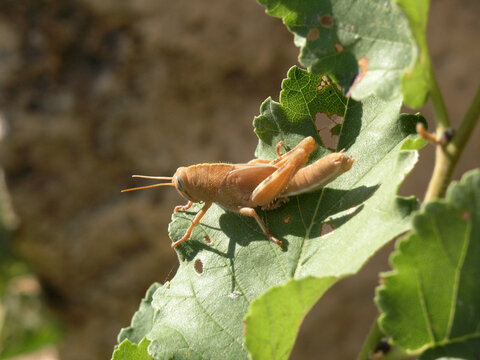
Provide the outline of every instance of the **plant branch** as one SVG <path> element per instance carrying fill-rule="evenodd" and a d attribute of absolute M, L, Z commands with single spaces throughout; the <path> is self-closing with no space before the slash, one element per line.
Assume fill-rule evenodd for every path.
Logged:
<path fill-rule="evenodd" d="M 450 181 L 451 176 L 461 154 L 478 121 L 480 114 L 480 85 L 472 102 L 458 130 L 451 141 L 445 146 L 438 146 L 436 152 L 436 160 L 433 174 L 428 187 L 424 201 L 428 201 L 435 198 L 444 196 L 447 186 Z M 439 124 L 440 134 L 437 130 L 437 136 L 442 136 L 442 132 L 446 129 L 444 127 L 442 111 L 439 111 Z"/>

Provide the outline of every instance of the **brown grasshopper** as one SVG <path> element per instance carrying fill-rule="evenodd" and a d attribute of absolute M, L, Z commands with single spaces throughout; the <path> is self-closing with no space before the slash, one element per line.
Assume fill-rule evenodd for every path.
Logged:
<path fill-rule="evenodd" d="M 133 175 L 133 177 L 162 180 L 169 180 L 170 182 L 127 189 L 122 192 L 165 186 L 174 186 L 183 198 L 188 200 L 187 205 L 175 207 L 174 213 L 187 210 L 195 203 L 204 202 L 203 208 L 197 213 L 183 237 L 171 244 L 172 248 L 189 239 L 195 226 L 199 224 L 202 218 L 213 203 L 231 211 L 254 218 L 266 236 L 278 245 L 283 247 L 283 243 L 272 235 L 256 212 L 254 207 L 260 206 L 266 209 L 276 208 L 279 202 L 287 201 L 289 196 L 313 191 L 324 186 L 351 168 L 354 161 L 353 157 L 346 156 L 342 151 L 330 154 L 318 160 L 309 166 L 305 166 L 311 153 L 317 145 L 313 137 L 306 137 L 296 147 L 284 154 L 280 154 L 281 141 L 276 148 L 278 157 L 274 160 L 255 159 L 247 163 L 239 164 L 216 163 L 208 164 L 201 164 L 178 168 L 172 177 Z"/>

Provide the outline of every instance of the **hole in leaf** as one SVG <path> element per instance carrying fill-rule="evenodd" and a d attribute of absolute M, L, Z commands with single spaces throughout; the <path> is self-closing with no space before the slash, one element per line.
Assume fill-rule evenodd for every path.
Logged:
<path fill-rule="evenodd" d="M 204 238 L 205 243 L 210 244 L 212 243 L 212 239 L 209 237 L 211 236 L 205 235 Z"/>
<path fill-rule="evenodd" d="M 368 71 L 369 62 L 368 58 L 364 57 L 361 57 L 358 61 L 358 66 L 359 66 L 361 70 L 359 74 L 357 74 L 352 84 L 352 85 L 346 95 L 346 97 L 350 97 L 352 89 L 361 81 Z"/>
<path fill-rule="evenodd" d="M 317 90 L 321 91 L 322 90 L 326 87 L 331 85 L 331 82 L 327 75 L 323 75 L 321 78 L 319 85 L 317 86 Z"/>
<path fill-rule="evenodd" d="M 327 223 L 323 223 L 321 227 L 321 236 L 327 236 L 333 234 L 333 233 L 335 229 L 331 224 Z"/>
<path fill-rule="evenodd" d="M 234 291 L 228 295 L 229 298 L 234 299 L 235 299 L 242 295 L 242 293 L 237 290 Z"/>
<path fill-rule="evenodd" d="M 353 206 L 355 207 L 351 207 L 347 212 L 347 215 L 353 215 L 357 209 L 359 207 L 357 206 Z"/>
<path fill-rule="evenodd" d="M 194 263 L 194 267 L 195 271 L 199 274 L 202 274 L 204 269 L 203 268 L 203 263 L 200 259 L 196 259 Z"/>
<path fill-rule="evenodd" d="M 318 112 L 315 117 L 315 124 L 320 138 L 325 147 L 331 150 L 335 150 L 337 147 L 342 126 L 344 118 L 338 114 L 334 114 L 328 115 L 322 112 Z"/>

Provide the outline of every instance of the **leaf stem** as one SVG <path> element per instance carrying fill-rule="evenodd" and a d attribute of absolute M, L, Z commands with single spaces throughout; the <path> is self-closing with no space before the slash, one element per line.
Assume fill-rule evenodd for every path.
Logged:
<path fill-rule="evenodd" d="M 377 359 L 377 357 L 372 357 L 373 353 L 378 343 L 386 336 L 381 330 L 378 324 L 378 315 L 374 321 L 372 325 L 362 348 L 356 360 L 366 360 Z M 385 360 L 398 360 L 407 358 L 413 355 L 419 355 L 414 353 L 408 353 L 399 347 L 397 346 L 392 346 L 389 351 L 384 354 L 381 358 Z"/>
<path fill-rule="evenodd" d="M 447 186 L 450 181 L 451 176 L 460 156 L 478 121 L 480 114 L 480 86 L 479 86 L 472 102 L 464 117 L 464 118 L 458 130 L 451 141 L 445 146 L 438 146 L 436 152 L 436 160 L 434 170 L 425 197 L 424 201 L 428 201 L 434 198 L 444 196 Z M 442 117 L 442 111 L 439 111 L 439 116 L 438 121 L 440 132 L 437 130 L 437 136 L 441 136 L 445 129 L 443 124 L 449 124 L 444 122 L 445 118 Z M 433 101 L 433 93 L 432 98 Z"/>
<path fill-rule="evenodd" d="M 371 359 L 370 355 L 374 350 L 376 346 L 379 342 L 385 335 L 384 335 L 379 327 L 378 322 L 378 316 L 376 316 L 367 336 L 367 337 L 357 358 L 357 360 L 367 360 Z"/>
<path fill-rule="evenodd" d="M 449 117 L 443 97 L 443 96 L 440 90 L 439 85 L 436 79 L 435 73 L 432 66 L 430 64 L 430 94 L 433 105 L 434 111 L 435 119 L 437 123 L 437 128 L 441 128 L 442 133 L 446 128 L 450 127 L 450 122 Z"/>

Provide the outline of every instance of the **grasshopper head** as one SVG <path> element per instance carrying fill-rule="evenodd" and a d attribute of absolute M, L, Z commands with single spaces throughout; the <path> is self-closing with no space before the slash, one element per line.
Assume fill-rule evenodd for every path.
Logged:
<path fill-rule="evenodd" d="M 175 187 L 181 196 L 190 201 L 195 202 L 201 201 L 194 196 L 192 196 L 193 192 L 189 189 L 190 183 L 187 173 L 187 167 L 179 167 L 175 173 L 172 180 Z"/>

